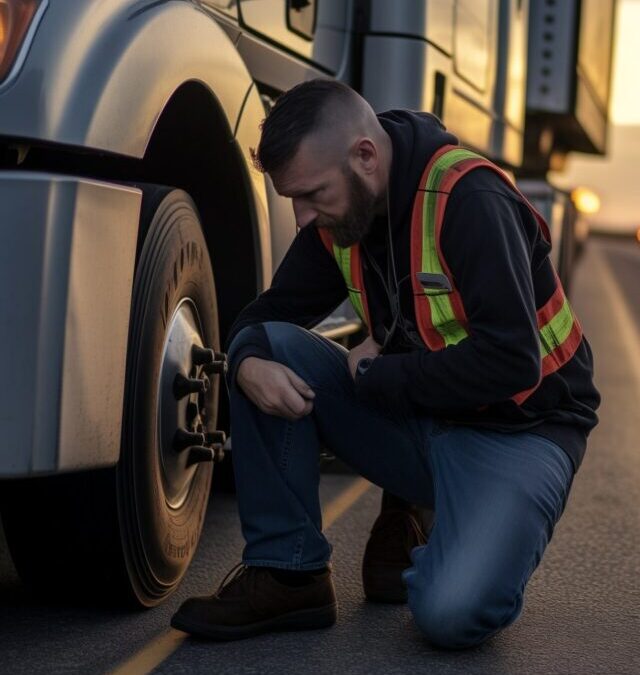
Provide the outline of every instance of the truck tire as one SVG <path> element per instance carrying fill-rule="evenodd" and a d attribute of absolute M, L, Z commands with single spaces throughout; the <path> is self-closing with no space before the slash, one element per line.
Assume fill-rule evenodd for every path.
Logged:
<path fill-rule="evenodd" d="M 3 497 L 3 517 L 8 543 L 20 577 L 45 591 L 78 597 L 82 600 L 125 598 L 145 608 L 159 604 L 177 587 L 194 554 L 201 533 L 211 486 L 213 450 L 207 455 L 206 443 L 176 442 L 178 428 L 193 433 L 215 430 L 219 387 L 217 374 L 204 375 L 203 357 L 193 357 L 192 346 L 217 350 L 219 342 L 216 295 L 211 264 L 196 209 L 186 192 L 145 185 L 141 222 L 141 233 L 131 307 L 121 453 L 115 469 L 11 482 Z M 177 372 L 191 381 L 180 389 L 175 386 Z M 190 392 L 195 380 L 208 380 L 204 385 L 194 384 L 204 391 Z"/>

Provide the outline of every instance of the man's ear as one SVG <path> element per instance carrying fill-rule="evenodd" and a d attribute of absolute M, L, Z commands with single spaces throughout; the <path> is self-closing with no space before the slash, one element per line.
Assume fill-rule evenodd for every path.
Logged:
<path fill-rule="evenodd" d="M 361 174 L 368 175 L 375 173 L 379 164 L 379 156 L 377 147 L 372 139 L 368 137 L 360 137 L 352 146 L 350 156 L 350 163 L 353 169 Z"/>

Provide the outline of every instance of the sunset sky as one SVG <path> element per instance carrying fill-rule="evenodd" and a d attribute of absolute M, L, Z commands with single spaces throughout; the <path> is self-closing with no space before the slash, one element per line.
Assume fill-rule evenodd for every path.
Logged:
<path fill-rule="evenodd" d="M 640 178 L 640 69 L 640 0 L 619 0 L 617 14 L 616 41 L 613 66 L 614 71 L 610 118 L 609 149 L 607 158 L 575 154 L 571 155 L 564 173 L 551 175 L 552 182 L 560 187 L 572 188 L 580 184 L 594 190 L 600 197 L 602 205 L 600 211 L 590 218 L 592 226 L 598 229 L 634 231 L 640 226 Z"/>
<path fill-rule="evenodd" d="M 638 35 L 640 27 L 640 0 L 620 0 L 617 21 L 617 43 L 614 58 L 614 74 L 612 98 L 611 119 L 614 124 L 627 125 L 640 125 L 640 41 Z"/>

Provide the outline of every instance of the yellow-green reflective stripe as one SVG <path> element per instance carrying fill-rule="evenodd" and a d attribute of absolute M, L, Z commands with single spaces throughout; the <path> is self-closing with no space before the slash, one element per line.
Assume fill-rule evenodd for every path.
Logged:
<path fill-rule="evenodd" d="M 539 329 L 541 354 L 543 358 L 565 342 L 571 333 L 574 321 L 572 310 L 566 297 L 565 298 L 562 307 L 550 320 L 550 321 Z"/>
<path fill-rule="evenodd" d="M 445 346 L 449 346 L 457 344 L 469 336 L 463 327 L 455 318 L 446 320 L 442 311 L 441 302 L 444 298 L 449 306 L 444 308 L 444 311 L 451 311 L 451 307 L 447 296 L 430 296 L 429 300 L 432 312 L 432 321 L 445 342 Z"/>
<path fill-rule="evenodd" d="M 445 342 L 446 346 L 455 345 L 469 336 L 462 325 L 457 321 L 448 294 L 431 295 L 425 290 L 430 306 L 432 323 Z M 426 192 L 423 204 L 422 271 L 440 274 L 444 273 L 438 257 L 435 236 L 435 219 L 437 196 L 436 192 Z M 435 163 L 427 176 L 426 190 L 437 190 L 446 171 L 458 162 L 467 159 L 480 157 L 475 153 L 464 149 L 456 149 L 443 154 Z"/>
<path fill-rule="evenodd" d="M 364 307 L 360 293 L 355 289 L 353 289 L 353 282 L 351 274 L 351 248 L 341 248 L 333 244 L 334 255 L 345 279 L 350 301 L 360 319 L 366 324 L 366 318 L 364 314 Z"/>

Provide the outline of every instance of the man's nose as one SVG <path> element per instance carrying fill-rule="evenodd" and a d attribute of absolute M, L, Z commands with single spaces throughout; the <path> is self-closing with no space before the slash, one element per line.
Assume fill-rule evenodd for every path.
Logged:
<path fill-rule="evenodd" d="M 304 228 L 316 219 L 318 215 L 317 211 L 301 203 L 297 200 L 293 198 L 293 205 L 294 213 L 297 225 L 300 228 Z"/>

